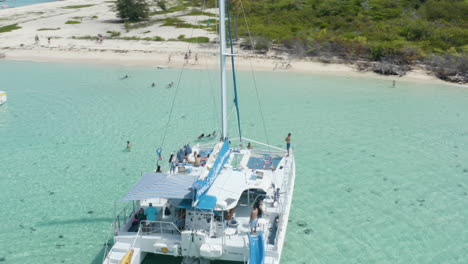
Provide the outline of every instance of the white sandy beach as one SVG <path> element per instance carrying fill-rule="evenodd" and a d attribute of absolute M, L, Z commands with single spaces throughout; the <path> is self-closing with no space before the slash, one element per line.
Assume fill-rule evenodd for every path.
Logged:
<path fill-rule="evenodd" d="M 67 0 L 6 9 L 0 9 L 0 27 L 16 24 L 22 28 L 8 32 L 0 33 L 0 49 L 5 52 L 7 60 L 17 60 L 51 62 L 65 62 L 103 64 L 114 64 L 134 66 L 153 66 L 197 68 L 215 68 L 219 64 L 216 33 L 199 28 L 178 28 L 171 26 L 163 26 L 161 20 L 167 18 L 178 18 L 189 24 L 199 25 L 211 17 L 201 15 L 191 16 L 185 15 L 192 9 L 151 16 L 151 21 L 160 20 L 147 26 L 134 29 L 126 30 L 123 23 L 118 20 L 114 11 L 112 1 L 96 0 Z M 273 71 L 288 71 L 306 73 L 348 75 L 394 79 L 400 78 L 393 76 L 383 76 L 368 72 L 358 72 L 352 65 L 338 64 L 326 64 L 305 59 L 296 59 L 290 58 L 285 54 L 276 54 L 270 51 L 267 55 L 253 53 L 237 48 L 238 55 L 236 62 L 237 66 L 240 70 Z M 416 81 L 444 82 L 427 74 L 422 70 L 415 70 L 400 79 Z M 184 42 L 175 40 L 182 34 L 187 38 L 194 37 L 209 37 L 210 43 L 201 44 Z M 165 41 L 110 39 L 110 32 L 120 32 L 120 38 L 143 38 L 159 36 Z M 184 59 L 184 55 L 190 50 L 192 55 L 188 63 Z M 101 43 L 95 40 L 98 34 L 102 34 L 105 38 Z M 76 5 L 92 5 L 88 7 L 76 8 L 63 8 Z M 70 20 L 82 22 L 78 24 L 64 24 Z M 35 43 L 36 34 L 39 38 L 39 43 Z M 80 37 L 87 37 L 91 39 L 76 39 Z M 216 10 L 203 10 L 212 13 Z M 194 61 L 197 54 L 198 62 Z M 291 67 L 285 67 L 288 62 Z M 153 12 L 158 10 L 155 6 Z"/>

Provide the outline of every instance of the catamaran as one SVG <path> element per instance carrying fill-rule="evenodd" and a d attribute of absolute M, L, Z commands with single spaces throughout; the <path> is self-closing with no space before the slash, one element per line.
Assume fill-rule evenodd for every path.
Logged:
<path fill-rule="evenodd" d="M 166 255 L 180 258 L 182 263 L 208 263 L 215 260 L 233 261 L 254 264 L 266 264 L 280 263 L 287 228 L 294 188 L 295 176 L 295 163 L 293 150 L 289 151 L 243 137 L 234 139 L 228 138 L 226 72 L 226 60 L 228 56 L 234 56 L 232 48 L 230 54 L 226 50 L 225 17 L 225 0 L 219 0 L 219 31 L 220 37 L 222 117 L 220 141 L 211 144 L 190 146 L 186 145 L 176 156 L 180 162 L 167 173 L 161 173 L 159 168 L 154 172 L 144 173 L 137 183 L 121 200 L 128 203 L 112 222 L 112 238 L 106 240 L 103 264 L 120 263 L 141 263 L 148 254 Z M 144 219 L 141 214 L 149 209 L 157 212 L 155 217 Z M 255 144 L 255 149 L 251 148 L 251 143 Z M 237 94 L 234 101 L 237 107 Z"/>

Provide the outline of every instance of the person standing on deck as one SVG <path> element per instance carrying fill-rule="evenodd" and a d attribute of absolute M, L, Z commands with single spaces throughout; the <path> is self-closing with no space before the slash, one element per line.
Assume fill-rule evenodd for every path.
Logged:
<path fill-rule="evenodd" d="M 285 139 L 285 140 L 287 144 L 287 154 L 288 152 L 287 156 L 289 156 L 290 152 L 291 142 L 291 133 L 288 133 L 288 135 Z"/>
<path fill-rule="evenodd" d="M 252 209 L 251 213 L 250 218 L 249 224 L 251 232 L 252 233 L 256 232 L 256 230 L 258 222 L 258 214 L 259 210 L 258 207 L 254 206 Z"/>
<path fill-rule="evenodd" d="M 145 209 L 144 213 L 147 218 L 148 221 L 156 221 L 156 215 L 158 214 L 158 210 L 154 207 L 153 208 L 152 203 L 149 203 L 149 207 Z"/>
<path fill-rule="evenodd" d="M 153 208 L 152 203 L 149 203 L 149 207 L 145 209 L 144 214 L 146 216 L 146 220 L 149 221 L 156 221 L 156 217 L 158 213 L 158 211 L 154 206 Z M 154 223 L 147 223 L 147 228 L 149 227 L 150 228 L 152 227 Z M 147 232 L 151 231 L 148 229 L 147 229 Z"/>

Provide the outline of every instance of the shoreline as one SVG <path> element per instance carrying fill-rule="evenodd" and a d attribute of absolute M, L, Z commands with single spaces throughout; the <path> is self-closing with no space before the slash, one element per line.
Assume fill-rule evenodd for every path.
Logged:
<path fill-rule="evenodd" d="M 205 69 L 209 69 L 214 70 L 219 68 L 219 58 L 215 53 L 215 51 L 201 52 L 197 48 L 198 63 L 195 62 L 194 55 L 189 59 L 189 63 L 184 63 L 184 51 L 176 51 L 158 52 L 154 51 L 118 50 L 103 49 L 97 50 L 84 49 L 66 50 L 61 50 L 50 48 L 35 48 L 33 49 L 10 49 L 6 50 L 6 57 L 2 60 L 11 61 L 50 62 L 83 64 L 100 65 L 117 65 L 133 67 L 148 67 L 196 69 L 200 70 Z M 440 84 L 461 87 L 467 87 L 467 85 L 453 83 L 444 81 L 428 74 L 422 69 L 413 69 L 403 76 L 395 76 L 383 75 L 369 71 L 365 72 L 359 71 L 351 65 L 334 63 L 324 63 L 307 59 L 287 60 L 275 57 L 263 55 L 244 55 L 236 57 L 236 70 L 245 71 L 250 71 L 253 67 L 256 72 L 287 72 L 305 74 L 313 74 L 372 78 L 392 81 L 393 80 L 399 80 L 411 82 L 428 83 L 432 83 L 436 82 Z M 290 62 L 292 67 L 286 69 L 281 67 L 283 63 Z M 171 55 L 171 62 L 167 61 Z M 230 63 L 228 63 L 228 69 L 230 69 Z"/>
<path fill-rule="evenodd" d="M 190 15 L 190 11 L 197 9 L 192 7 L 180 11 L 152 15 L 148 24 L 127 29 L 124 23 L 117 18 L 111 2 L 103 0 L 68 0 L 43 3 L 7 9 L 0 9 L 0 27 L 17 24 L 20 28 L 6 32 L 0 33 L 0 55 L 4 51 L 6 56 L 3 60 L 17 61 L 56 62 L 153 67 L 166 67 L 196 69 L 217 69 L 219 64 L 219 49 L 215 43 L 218 37 L 214 32 L 200 27 L 211 16 L 201 15 Z M 325 63 L 308 58 L 294 59 L 288 54 L 271 51 L 263 55 L 240 49 L 236 44 L 236 69 L 243 71 L 253 70 L 267 72 L 285 72 L 309 74 L 334 75 L 373 78 L 392 81 L 397 80 L 432 83 L 468 87 L 468 84 L 458 84 L 439 79 L 429 74 L 422 68 L 416 68 L 401 77 L 394 75 L 383 75 L 368 71 L 361 72 L 353 64 Z M 192 26 L 188 28 L 173 26 L 168 26 L 163 23 L 169 19 L 178 19 Z M 191 43 L 177 40 L 202 36 L 210 41 L 207 43 Z M 184 55 L 190 51 L 192 56 L 184 65 Z M 216 16 L 216 10 L 205 9 L 206 12 Z M 103 41 L 95 41 L 98 35 L 102 36 Z M 158 36 L 162 41 L 151 41 Z M 158 7 L 152 7 L 152 11 L 159 11 Z M 194 60 L 195 55 L 199 59 L 197 64 Z"/>

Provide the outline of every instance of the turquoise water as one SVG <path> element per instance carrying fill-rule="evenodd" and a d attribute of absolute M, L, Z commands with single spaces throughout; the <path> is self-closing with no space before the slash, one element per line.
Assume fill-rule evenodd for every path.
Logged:
<path fill-rule="evenodd" d="M 250 73 L 240 73 L 241 112 L 245 136 L 283 147 L 286 133 L 291 132 L 296 153 L 297 175 L 293 206 L 282 263 L 468 263 L 468 116 L 468 91 L 466 87 L 397 82 L 397 88 L 391 88 L 391 81 L 350 77 L 304 75 L 287 73 L 256 73 L 268 137 L 264 132 L 255 91 L 248 87 L 252 84 Z M 210 132 L 217 126 L 217 117 L 212 113 L 218 109 L 215 73 L 208 71 L 184 71 L 180 82 L 178 69 L 159 70 L 134 67 L 15 62 L 1 61 L 0 66 L 0 89 L 8 92 L 8 102 L 0 108 L 0 213 L 4 222 L 0 226 L 0 259 L 5 263 L 98 263 L 102 260 L 101 252 L 112 221 L 114 202 L 126 194 L 143 172 L 153 170 L 155 162 L 155 149 L 161 145 L 175 88 L 168 89 L 161 85 L 173 81 L 181 85 L 163 148 L 165 157 L 184 142 L 195 142 L 196 135 Z M 131 152 L 125 152 L 126 140 L 130 140 L 133 146 Z M 127 74 L 131 77 L 125 80 L 118 79 Z M 157 82 L 158 87 L 152 89 L 151 82 Z"/>
<path fill-rule="evenodd" d="M 10 8 L 24 6 L 36 4 L 57 1 L 55 0 L 5 0 L 1 2 L 0 1 L 0 6 L 3 5 L 7 5 L 8 8 Z"/>

